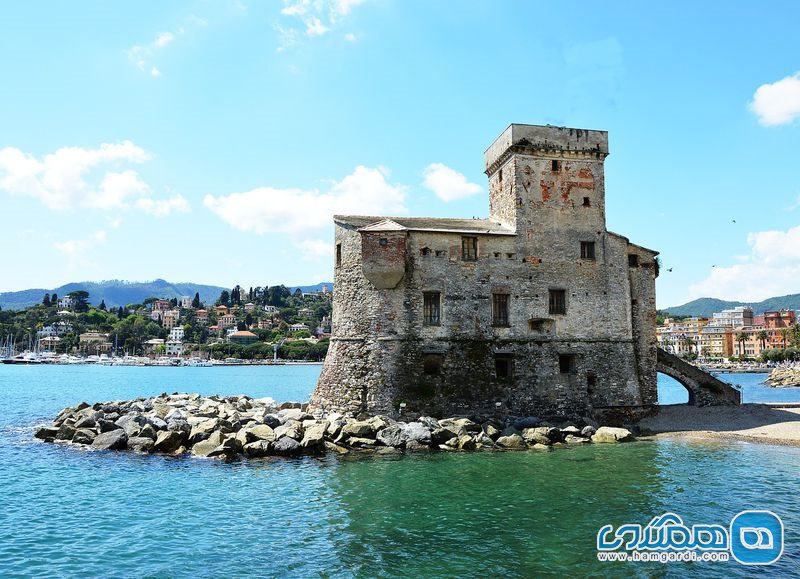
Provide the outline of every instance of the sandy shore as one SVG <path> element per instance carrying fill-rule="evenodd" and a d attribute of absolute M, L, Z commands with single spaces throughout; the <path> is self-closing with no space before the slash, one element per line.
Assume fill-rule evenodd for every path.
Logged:
<path fill-rule="evenodd" d="M 800 408 L 753 404 L 747 404 L 737 407 L 698 407 L 679 405 L 662 407 L 658 415 L 642 420 L 639 424 L 642 429 L 660 436 L 713 439 L 731 439 L 800 446 Z"/>

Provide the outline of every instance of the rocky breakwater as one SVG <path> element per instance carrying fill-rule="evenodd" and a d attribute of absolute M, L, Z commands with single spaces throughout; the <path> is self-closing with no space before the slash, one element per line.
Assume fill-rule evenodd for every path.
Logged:
<path fill-rule="evenodd" d="M 776 368 L 771 371 L 766 381 L 765 380 L 766 385 L 774 387 L 795 387 L 800 386 L 800 367 L 789 367 L 785 368 Z"/>
<path fill-rule="evenodd" d="M 163 394 L 158 397 L 90 404 L 84 403 L 63 409 L 50 425 L 37 429 L 35 437 L 48 442 L 64 442 L 106 450 L 122 450 L 213 458 L 284 456 L 330 452 L 341 454 L 356 452 L 394 453 L 408 451 L 496 449 L 500 450 L 547 449 L 561 445 L 626 442 L 633 439 L 631 432 L 623 428 L 565 425 L 556 427 L 530 417 L 502 422 L 491 420 L 480 422 L 465 418 L 434 419 L 430 416 L 403 423 L 381 415 L 361 420 L 334 414 L 319 419 L 307 413 L 304 405 L 293 403 L 276 404 L 271 398 L 255 399 L 247 396 L 205 397 L 195 394 Z"/>

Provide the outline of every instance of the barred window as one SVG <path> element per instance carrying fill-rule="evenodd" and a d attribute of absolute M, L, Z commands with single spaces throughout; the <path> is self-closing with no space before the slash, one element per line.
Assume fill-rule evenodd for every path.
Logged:
<path fill-rule="evenodd" d="M 440 325 L 440 292 L 424 292 L 424 325 Z"/>
<path fill-rule="evenodd" d="M 464 236 L 462 239 L 462 261 L 473 261 L 477 260 L 477 237 L 471 237 Z"/>
<path fill-rule="evenodd" d="M 493 294 L 492 322 L 494 326 L 509 326 L 509 294 L 499 293 L 497 294 Z"/>
<path fill-rule="evenodd" d="M 566 314 L 566 292 L 562 289 L 551 289 L 549 292 L 549 314 Z"/>
<path fill-rule="evenodd" d="M 581 241 L 581 259 L 594 260 L 595 258 L 595 242 L 591 241 Z"/>

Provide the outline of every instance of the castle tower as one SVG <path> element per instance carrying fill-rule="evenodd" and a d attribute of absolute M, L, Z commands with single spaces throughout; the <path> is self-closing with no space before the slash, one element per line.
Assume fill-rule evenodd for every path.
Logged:
<path fill-rule="evenodd" d="M 336 256 L 331 347 L 310 406 L 320 412 L 369 413 L 451 415 L 456 414 L 566 416 L 584 416 L 596 409 L 647 406 L 656 403 L 655 279 L 657 272 L 656 253 L 606 230 L 605 213 L 604 161 L 609 152 L 607 132 L 557 127 L 511 124 L 485 152 L 490 208 L 489 219 L 457 219 L 366 216 L 336 216 Z"/>

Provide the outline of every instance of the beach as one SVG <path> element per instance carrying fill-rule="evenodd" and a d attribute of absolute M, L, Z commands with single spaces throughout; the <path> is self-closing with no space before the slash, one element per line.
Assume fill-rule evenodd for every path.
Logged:
<path fill-rule="evenodd" d="M 641 420 L 639 425 L 643 432 L 650 433 L 658 437 L 669 437 L 738 440 L 800 446 L 800 404 L 744 404 L 740 406 L 712 407 L 698 407 L 682 405 L 663 406 L 657 415 Z"/>

